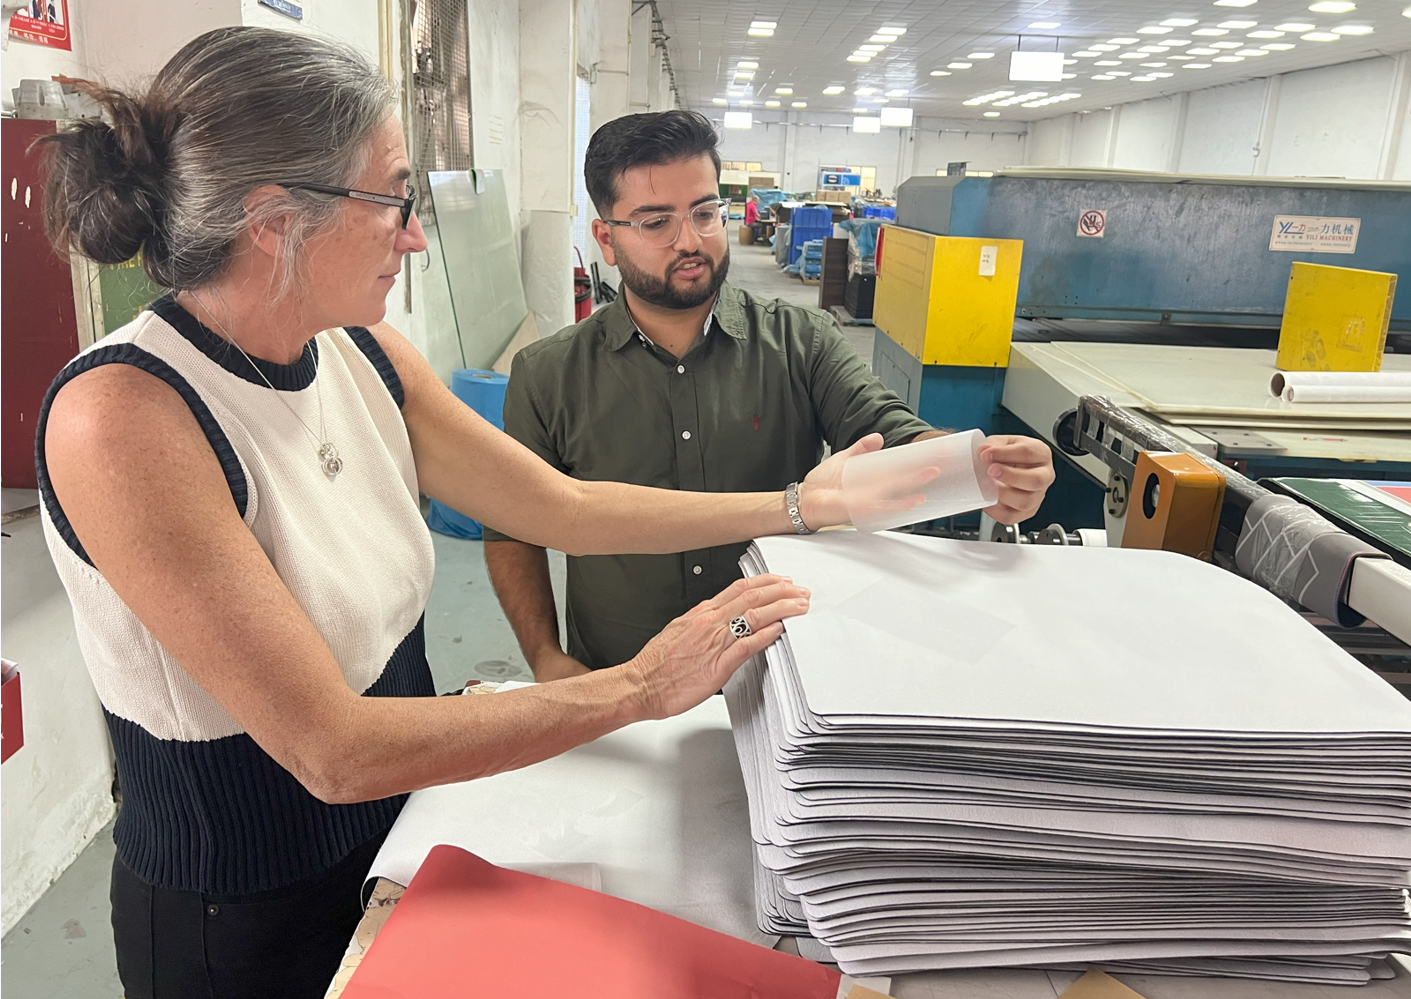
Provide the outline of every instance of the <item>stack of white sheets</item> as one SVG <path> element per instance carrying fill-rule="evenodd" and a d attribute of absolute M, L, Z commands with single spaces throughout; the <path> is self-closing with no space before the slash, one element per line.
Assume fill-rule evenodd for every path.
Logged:
<path fill-rule="evenodd" d="M 1385 954 L 1411 950 L 1406 888 L 1411 864 L 1411 704 L 1264 589 L 1210 565 L 1166 552 L 963 543 L 906 535 L 829 532 L 816 537 L 758 540 L 742 561 L 747 574 L 779 572 L 812 589 L 812 611 L 788 622 L 786 636 L 740 671 L 725 690 L 750 800 L 761 928 L 815 938 L 849 974 L 894 974 L 924 969 L 1097 962 L 1121 970 L 1356 984 L 1387 974 Z"/>

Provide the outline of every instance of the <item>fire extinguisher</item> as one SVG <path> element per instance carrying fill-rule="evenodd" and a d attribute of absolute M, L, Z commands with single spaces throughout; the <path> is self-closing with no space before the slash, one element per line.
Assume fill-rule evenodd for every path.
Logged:
<path fill-rule="evenodd" d="M 592 292 L 591 283 L 582 259 L 581 251 L 574 249 L 578 254 L 578 264 L 573 271 L 573 277 L 575 312 L 575 321 L 581 321 L 589 317 L 592 310 Z"/>

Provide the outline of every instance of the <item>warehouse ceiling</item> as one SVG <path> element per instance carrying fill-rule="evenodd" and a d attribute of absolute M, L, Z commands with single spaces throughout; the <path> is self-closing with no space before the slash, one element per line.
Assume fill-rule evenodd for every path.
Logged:
<path fill-rule="evenodd" d="M 1323 0 L 1081 0 L 773 0 L 658 0 L 678 84 L 687 106 L 708 109 L 854 112 L 858 108 L 911 107 L 917 115 L 1026 121 L 1411 49 L 1411 0 Z M 1051 82 L 1011 82 L 1011 52 L 1063 52 L 1065 80 Z"/>

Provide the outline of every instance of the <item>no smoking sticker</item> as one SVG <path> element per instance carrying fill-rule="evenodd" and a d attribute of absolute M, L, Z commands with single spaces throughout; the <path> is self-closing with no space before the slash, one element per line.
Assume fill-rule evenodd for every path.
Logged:
<path fill-rule="evenodd" d="M 1105 233 L 1107 217 L 1106 210 L 1089 208 L 1082 211 L 1079 217 L 1077 229 L 1077 235 L 1081 237 L 1103 237 Z"/>

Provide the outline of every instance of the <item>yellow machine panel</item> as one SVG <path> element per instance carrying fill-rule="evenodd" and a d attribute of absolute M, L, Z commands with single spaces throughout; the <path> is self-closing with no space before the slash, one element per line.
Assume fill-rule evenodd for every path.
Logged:
<path fill-rule="evenodd" d="M 1278 369 L 1290 371 L 1380 372 L 1397 279 L 1397 274 L 1294 261 L 1291 268 L 1276 362 Z"/>
<path fill-rule="evenodd" d="M 874 324 L 925 365 L 1007 367 L 1014 318 L 1023 245 L 1022 240 L 938 236 L 894 226 L 883 226 L 879 235 L 876 259 L 877 276 L 873 314 Z"/>

